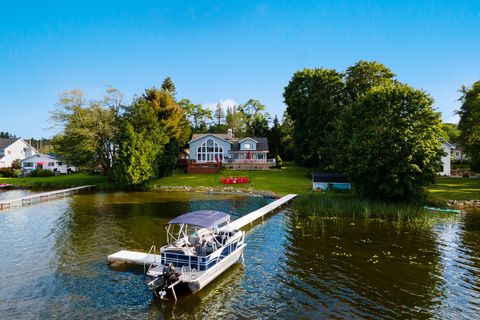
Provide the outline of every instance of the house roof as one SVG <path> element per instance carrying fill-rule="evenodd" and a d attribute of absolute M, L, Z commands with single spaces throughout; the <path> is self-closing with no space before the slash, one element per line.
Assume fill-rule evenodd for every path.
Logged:
<path fill-rule="evenodd" d="M 192 138 L 189 143 L 190 143 L 206 136 L 211 135 L 209 136 L 214 136 L 223 140 L 229 142 L 231 141 L 227 140 L 227 134 L 218 134 L 208 133 L 206 134 L 193 134 Z"/>
<path fill-rule="evenodd" d="M 253 138 L 249 137 L 245 137 L 247 138 L 244 138 L 238 141 L 240 143 L 241 143 L 246 140 L 251 140 L 255 142 L 259 142 L 257 141 Z"/>
<path fill-rule="evenodd" d="M 249 138 L 257 142 L 256 146 L 256 150 L 250 150 L 253 151 L 267 151 L 269 150 L 268 143 L 268 139 L 264 137 L 257 137 L 253 138 Z M 231 149 L 231 151 L 240 151 L 240 142 L 246 139 L 233 139 Z"/>
<path fill-rule="evenodd" d="M 21 160 L 21 162 L 27 161 L 32 159 L 34 158 L 38 158 L 43 157 L 51 159 L 56 161 L 63 160 L 53 155 L 47 154 L 36 154 Z"/>
<path fill-rule="evenodd" d="M 312 178 L 313 182 L 317 182 L 336 183 L 349 183 L 347 176 L 345 174 L 337 173 L 312 173 Z"/>
<path fill-rule="evenodd" d="M 0 138 L 0 149 L 4 149 L 6 148 L 21 138 Z"/>
<path fill-rule="evenodd" d="M 444 139 L 440 137 L 439 140 L 443 143 L 444 143 L 450 147 L 451 149 L 455 149 L 455 146 Z"/>

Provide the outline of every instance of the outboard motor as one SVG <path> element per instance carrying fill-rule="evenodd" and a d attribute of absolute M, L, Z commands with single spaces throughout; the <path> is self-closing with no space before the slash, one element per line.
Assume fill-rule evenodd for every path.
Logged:
<path fill-rule="evenodd" d="M 162 299 L 167 293 L 166 291 L 170 285 L 174 284 L 175 282 L 179 281 L 180 277 L 180 273 L 177 273 L 175 267 L 172 263 L 168 263 L 170 264 L 164 266 L 163 274 L 160 276 L 158 276 L 150 282 L 149 281 L 148 285 L 153 291 L 156 296 Z"/>

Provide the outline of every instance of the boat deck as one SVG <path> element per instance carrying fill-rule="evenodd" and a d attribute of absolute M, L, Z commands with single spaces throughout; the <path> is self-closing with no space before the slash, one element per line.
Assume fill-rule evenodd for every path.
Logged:
<path fill-rule="evenodd" d="M 296 194 L 289 194 L 269 204 L 246 215 L 230 223 L 229 228 L 231 229 L 240 229 L 252 223 L 256 220 L 263 217 L 284 205 L 296 197 Z M 147 264 L 151 264 L 160 260 L 160 255 L 135 251 L 121 250 L 107 257 L 109 263 L 120 262 L 143 265 Z"/>

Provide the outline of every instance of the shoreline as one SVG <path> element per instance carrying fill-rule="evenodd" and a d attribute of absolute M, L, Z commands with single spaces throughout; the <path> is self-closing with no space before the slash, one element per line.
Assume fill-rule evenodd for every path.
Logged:
<path fill-rule="evenodd" d="M 196 186 L 195 187 L 189 186 L 163 186 L 153 185 L 149 190 L 156 190 L 168 192 L 199 192 L 221 194 L 229 194 L 248 195 L 253 196 L 251 195 L 262 196 L 268 198 L 275 198 L 273 199 L 281 198 L 281 195 L 275 193 L 269 190 L 258 190 L 251 188 L 245 188 L 223 187 L 218 187 Z"/>

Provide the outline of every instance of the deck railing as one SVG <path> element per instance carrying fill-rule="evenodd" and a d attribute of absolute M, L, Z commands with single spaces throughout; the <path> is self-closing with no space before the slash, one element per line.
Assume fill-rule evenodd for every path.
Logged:
<path fill-rule="evenodd" d="M 275 164 L 275 159 L 228 159 L 223 162 L 230 163 L 266 163 Z"/>

